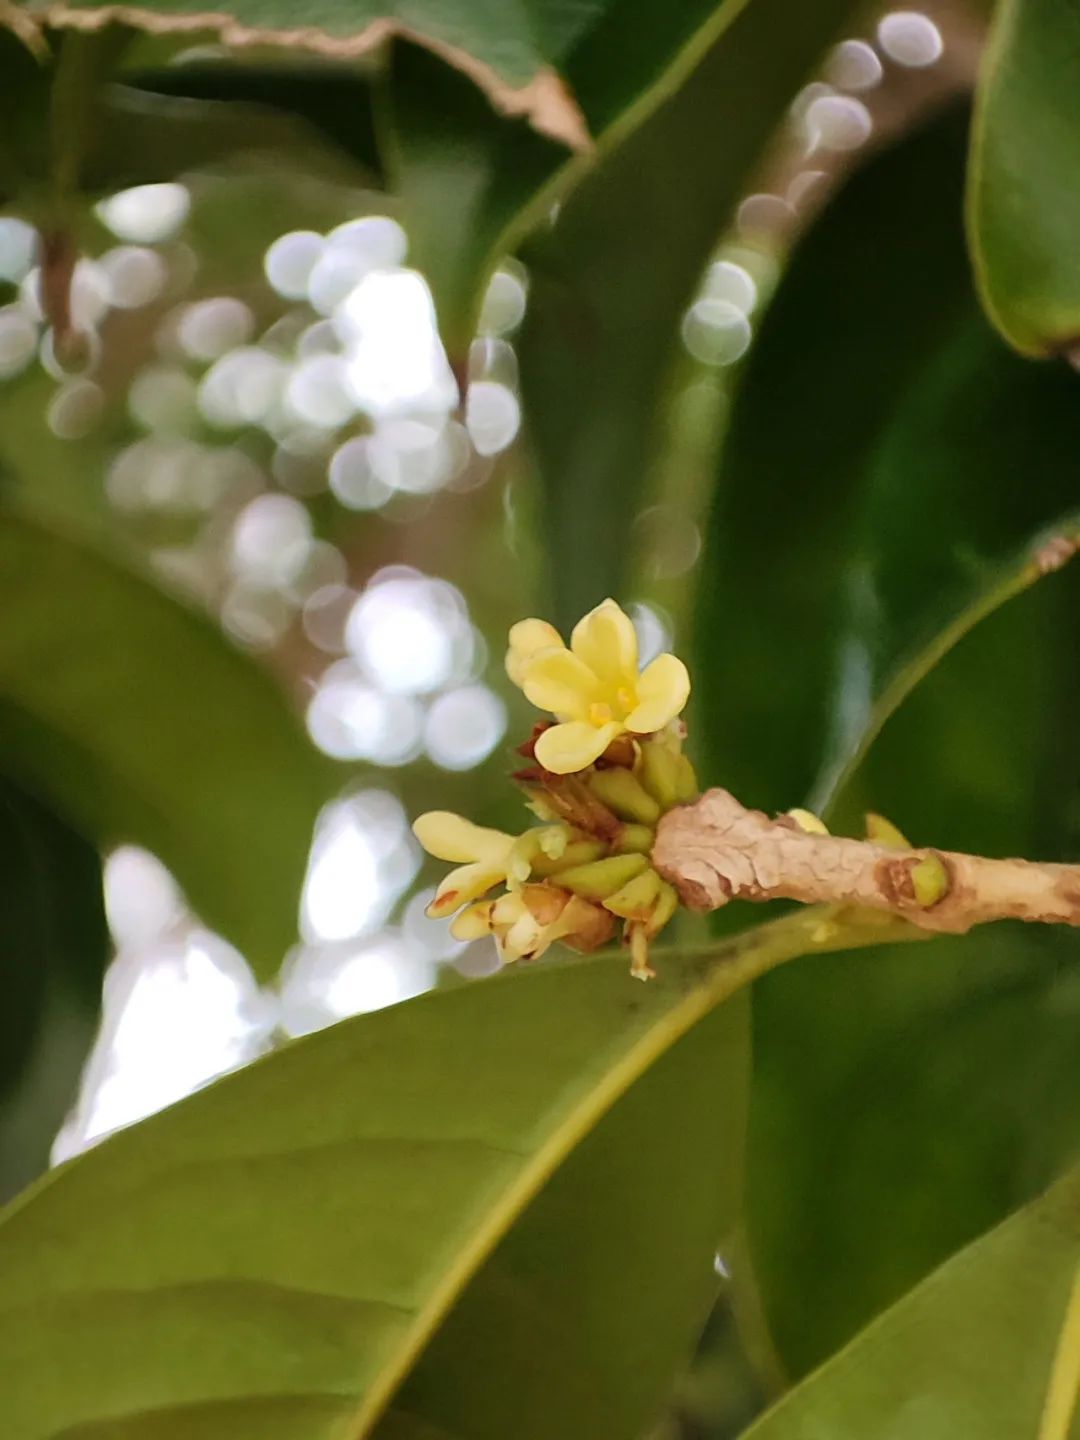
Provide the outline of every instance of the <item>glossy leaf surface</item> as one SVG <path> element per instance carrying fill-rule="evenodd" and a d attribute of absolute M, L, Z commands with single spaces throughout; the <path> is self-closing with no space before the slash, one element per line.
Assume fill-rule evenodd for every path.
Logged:
<path fill-rule="evenodd" d="M 508 1375 L 469 1416 L 468 1433 L 496 1435 L 504 1408 L 523 1387 L 549 1415 L 575 1417 L 582 1386 L 595 1390 L 577 1423 L 631 1439 L 661 1400 L 672 1369 L 693 1337 L 713 1287 L 712 1254 L 732 1215 L 740 1148 L 738 1111 L 717 1088 L 738 1091 L 740 1062 L 729 1023 L 710 1012 L 751 975 L 806 947 L 812 923 L 801 919 L 706 960 L 667 958 L 663 980 L 645 989 L 630 981 L 623 956 L 551 965 L 429 996 L 313 1035 L 97 1147 L 29 1193 L 0 1222 L 5 1287 L 0 1306 L 0 1337 L 12 1365 L 5 1386 L 6 1423 L 14 1440 L 45 1440 L 77 1426 L 85 1436 L 198 1434 L 228 1421 L 231 1434 L 315 1437 L 366 1433 L 478 1267 L 481 1275 L 403 1394 L 390 1433 L 454 1433 L 464 1397 L 477 1393 L 488 1359 L 475 1337 L 502 1349 Z M 667 1193 L 673 1222 L 626 1245 L 640 1226 L 632 1201 L 668 1191 L 663 1177 L 696 1171 L 703 1146 L 711 1151 L 705 1182 Z M 672 1327 L 651 1352 L 635 1320 L 651 1303 L 645 1285 Z M 582 1368 L 574 1337 L 598 1348 L 588 1365 L 605 1367 L 602 1383 Z M 548 1334 L 552 1353 L 534 1363 L 535 1325 Z M 553 1173 L 596 1126 L 595 1136 L 543 1190 Z M 530 1201 L 520 1230 L 492 1250 Z M 606 1284 L 579 1287 L 578 1270 Z M 680 1095 L 683 1124 L 671 1122 Z"/>
<path fill-rule="evenodd" d="M 1040 356 L 1074 346 L 1080 338 L 1080 281 L 1074 260 L 1080 240 L 1080 196 L 1070 180 L 1080 162 L 1080 120 L 1075 99 L 1080 88 L 1080 13 L 1070 0 L 1002 0 L 996 7 L 991 37 L 981 71 L 969 177 L 968 203 L 973 254 L 986 310 L 1006 338 L 1021 352 Z"/>
<path fill-rule="evenodd" d="M 1073 1295 L 1080 1259 L 1080 1184 L 1075 1171 L 1040 1199 L 958 1254 L 789 1395 L 746 1434 L 748 1440 L 859 1440 L 878 1434 L 902 1440 L 1030 1440 L 1040 1434 L 1066 1435 L 1066 1429 L 1040 1430 L 1053 1366 L 1067 1322 L 1072 1329 L 1065 1342 L 1075 1348 L 1077 1295 Z"/>

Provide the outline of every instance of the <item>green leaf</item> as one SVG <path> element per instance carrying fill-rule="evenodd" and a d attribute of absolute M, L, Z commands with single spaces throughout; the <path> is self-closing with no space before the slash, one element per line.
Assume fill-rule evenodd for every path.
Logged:
<path fill-rule="evenodd" d="M 27 518 L 9 512 L 0 517 L 0 603 L 7 618 L 0 634 L 0 765 L 31 783 L 83 832 L 104 846 L 128 839 L 147 846 L 173 870 L 195 909 L 242 950 L 260 976 L 272 975 L 296 935 L 296 915 L 312 831 L 320 807 L 335 791 L 335 769 L 312 749 L 271 679 L 229 646 L 214 626 L 125 567 Z"/>
<path fill-rule="evenodd" d="M 1080 164 L 1080 120 L 1075 99 L 1080 91 L 1080 12 L 1071 0 L 1000 0 L 980 76 L 968 188 L 969 223 L 980 292 L 988 314 L 1009 342 L 1025 354 L 1040 355 L 1068 348 L 1080 341 L 1080 277 L 1074 260 L 1080 243 L 1080 197 L 1070 179 Z"/>
<path fill-rule="evenodd" d="M 109 85 L 102 99 L 102 128 L 92 159 L 91 178 L 96 189 L 159 179 L 240 153 L 276 151 L 285 160 L 334 176 L 334 152 L 356 168 L 348 175 L 339 163 L 338 175 L 355 183 L 359 179 L 374 183 L 381 179 L 381 161 L 375 146 L 371 86 L 366 75 L 350 65 L 316 61 L 272 65 L 209 60 L 124 72 L 122 84 Z M 131 135 L 133 116 L 141 115 L 149 126 L 134 153 L 125 155 L 119 141 L 123 134 Z"/>
<path fill-rule="evenodd" d="M 748 1007 L 738 997 L 700 1023 L 649 1070 L 562 1165 L 476 1277 L 420 1360 L 378 1432 L 381 1440 L 422 1440 L 427 1431 L 477 1440 L 549 1440 L 553 1436 L 591 1440 L 635 1440 L 667 1399 L 674 1376 L 686 1364 L 718 1289 L 711 1255 L 733 1229 L 741 1200 L 742 1152 L 748 1063 Z"/>
<path fill-rule="evenodd" d="M 1077 1315 L 1076 1279 L 1080 1262 L 1080 1177 L 1075 1170 L 1038 1201 L 1015 1215 L 948 1262 L 750 1428 L 745 1440 L 859 1440 L 882 1434 L 896 1440 L 1029 1440 L 1039 1433 L 1055 1358 L 1061 1344 L 1075 1351 Z M 1067 1434 L 1066 1423 L 1051 1433 L 1056 1437 Z"/>
<path fill-rule="evenodd" d="M 952 1252 L 1046 1185 L 1080 1144 L 1080 1063 L 1074 1042 L 1080 1007 L 1075 932 L 1013 923 L 878 956 L 871 974 L 825 958 L 815 972 L 768 977 L 755 992 L 756 1077 L 751 1124 L 749 1211 L 755 1255 L 776 1347 L 795 1375 L 815 1366 Z M 840 819 L 847 830 L 863 807 L 883 810 L 913 840 L 986 853 L 1075 860 L 1080 854 L 1080 763 L 1074 741 L 1079 718 L 1075 655 L 1080 633 L 1080 571 L 1042 581 L 981 622 L 932 669 L 881 732 L 841 798 Z"/>
<path fill-rule="evenodd" d="M 1067 467 L 1080 437 L 1075 378 L 1064 366 L 1034 367 L 1009 353 L 979 315 L 971 314 L 903 396 L 878 437 L 858 501 L 849 572 L 840 684 L 857 669 L 863 686 L 847 685 L 844 703 L 835 702 L 825 756 L 811 795 L 811 805 L 851 822 L 855 810 L 843 791 L 881 729 L 925 675 L 959 639 L 999 607 L 1066 563 L 1080 543 L 1080 515 Z"/>
<path fill-rule="evenodd" d="M 410 238 L 410 261 L 425 274 L 435 299 L 443 342 L 459 371 L 463 371 L 490 271 L 532 221 L 532 207 L 567 159 L 567 151 L 531 130 L 525 122 L 497 121 L 485 97 L 467 79 L 418 46 L 400 42 L 394 48 L 389 72 L 379 89 L 381 123 L 377 126 L 384 168 Z"/>
<path fill-rule="evenodd" d="M 722 494 L 712 520 L 699 626 L 699 694 L 714 773 L 750 804 L 782 810 L 810 795 L 840 831 L 858 831 L 862 809 L 881 810 L 917 843 L 1053 859 L 1078 855 L 1075 654 L 1080 607 L 1075 575 L 1032 581 L 1070 551 L 1067 543 L 1046 547 L 1046 531 L 1076 535 L 1075 521 L 1053 524 L 1075 500 L 1069 461 L 1080 439 L 1074 382 L 1064 367 L 1032 367 L 1013 356 L 978 316 L 965 270 L 959 220 L 964 128 L 953 115 L 881 157 L 850 181 L 795 252 L 751 353 L 721 463 Z M 773 1337 L 784 1362 L 797 1374 L 816 1364 L 947 1255 L 1045 1184 L 1080 1138 L 1074 997 L 1062 974 L 1075 942 L 1069 934 L 1002 927 L 882 956 L 871 972 L 826 959 L 811 972 L 771 976 L 755 993 L 756 1072 L 751 1124 L 750 1231 Z"/>
<path fill-rule="evenodd" d="M 825 752 L 841 661 L 835 642 L 838 618 L 844 614 L 857 550 L 855 510 L 879 439 L 903 393 L 948 337 L 969 304 L 960 211 L 966 117 L 955 113 L 865 165 L 833 200 L 794 252 L 745 363 L 720 460 L 716 499 L 706 535 L 698 600 L 696 690 L 701 713 L 707 716 L 708 768 L 748 804 L 778 811 L 804 802 Z"/>
<path fill-rule="evenodd" d="M 188 65 L 129 73 L 126 84 L 105 83 L 122 47 L 95 37 L 66 36 L 60 49 L 37 58 L 9 32 L 0 28 L 0 71 L 7 87 L 2 104 L 8 137 L 0 173 L 0 203 L 19 202 L 26 213 L 39 215 L 43 223 L 56 223 L 56 182 L 62 179 L 67 203 L 75 190 L 91 198 L 130 185 L 165 179 L 237 156 L 272 155 L 308 172 L 345 182 L 376 178 L 379 163 L 373 149 L 369 87 L 364 77 L 343 65 L 320 64 L 271 69 L 219 64 Z"/>
<path fill-rule="evenodd" d="M 44 1440 L 77 1428 L 84 1439 L 198 1435 L 226 1426 L 230 1435 L 302 1440 L 367 1434 L 472 1277 L 480 1277 L 401 1395 L 390 1434 L 453 1433 L 463 1403 L 469 1406 L 469 1434 L 495 1435 L 518 1385 L 553 1417 L 575 1413 L 559 1385 L 598 1387 L 583 1411 L 599 1433 L 632 1440 L 660 1400 L 672 1366 L 704 1316 L 715 1246 L 730 1218 L 738 1155 L 710 1154 L 691 1186 L 703 1147 L 738 1150 L 738 1121 L 717 1086 L 737 1083 L 739 1059 L 722 1053 L 732 1034 L 714 1008 L 765 969 L 807 949 L 817 922 L 809 912 L 703 957 L 667 957 L 660 981 L 642 988 L 630 979 L 622 955 L 546 965 L 424 997 L 303 1039 L 95 1148 L 32 1190 L 0 1221 L 0 1346 L 6 1358 L 5 1426 L 12 1440 Z M 473 1418 L 472 1404 L 491 1372 L 478 1340 L 491 1344 L 507 1371 Z M 544 1190 L 559 1165 L 592 1133 L 588 1148 Z M 651 1312 L 671 1333 L 649 1336 L 640 1321 Z M 635 1207 L 640 1197 L 672 1211 L 644 1216 Z M 561 1434 L 533 1420 L 522 1434 Z M 524 1209 L 522 1231 L 502 1239 Z M 605 1353 L 575 1352 L 574 1338 Z M 471 1349 L 467 1374 L 454 1362 Z"/>
<path fill-rule="evenodd" d="M 348 101 L 359 109 L 366 101 L 366 90 L 352 75 L 345 81 L 327 67 L 329 73 L 309 72 L 303 80 L 283 76 L 279 91 L 290 97 L 287 107 L 258 103 L 258 86 L 250 85 L 251 101 L 198 99 L 155 93 L 144 87 L 111 84 L 103 90 L 92 123 L 96 129 L 79 174 L 82 191 L 93 196 L 128 186 L 175 176 L 239 156 L 272 156 L 277 164 L 345 183 L 373 182 L 377 174 L 366 139 L 370 131 L 354 117 L 355 135 L 340 145 L 336 106 Z"/>
<path fill-rule="evenodd" d="M 519 345 L 522 393 L 544 496 L 545 519 L 557 577 L 555 607 L 559 621 L 569 623 L 606 594 L 617 591 L 625 566 L 629 534 L 652 455 L 656 411 L 677 345 L 679 319 L 758 156 L 795 90 L 850 8 L 843 0 L 793 9 L 781 0 L 722 6 L 692 72 L 626 140 L 600 161 L 562 206 L 554 230 L 533 249 L 530 303 Z M 720 136 L 718 144 L 703 143 L 703 136 Z"/>
<path fill-rule="evenodd" d="M 197 42 L 199 34 L 281 45 L 293 53 L 309 52 L 343 58 L 364 56 L 377 50 L 392 36 L 419 41 L 479 85 L 497 110 L 528 117 L 538 130 L 579 147 L 621 118 L 664 76 L 684 73 L 698 51 L 701 29 L 717 9 L 716 0 L 695 0 L 676 6 L 654 7 L 637 0 L 583 0 L 570 8 L 561 0 L 531 0 L 525 8 L 474 4 L 472 0 L 359 0 L 345 9 L 331 0 L 318 0 L 305 8 L 303 25 L 297 27 L 295 9 L 284 0 L 233 0 L 228 9 L 209 12 L 195 0 L 159 0 L 155 3 L 124 7 L 123 22 L 156 36 L 179 35 Z M 105 26 L 115 12 L 90 0 L 79 0 L 62 10 L 44 3 L 20 6 L 26 17 L 46 18 L 52 25 Z"/>
<path fill-rule="evenodd" d="M 46 1167 L 51 1142 L 74 1096 L 78 1074 L 95 1031 L 108 948 L 102 893 L 101 862 L 97 851 L 35 800 L 6 781 L 0 785 L 0 1197 L 13 1195 Z"/>

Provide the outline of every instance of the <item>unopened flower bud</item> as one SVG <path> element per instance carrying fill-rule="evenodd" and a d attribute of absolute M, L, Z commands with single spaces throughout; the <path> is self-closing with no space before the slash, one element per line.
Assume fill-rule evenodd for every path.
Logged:
<path fill-rule="evenodd" d="M 908 839 L 895 825 L 883 816 L 874 812 L 868 812 L 865 817 L 866 839 L 885 848 L 902 850 L 912 848 Z"/>
<path fill-rule="evenodd" d="M 661 809 L 657 801 L 643 786 L 630 770 L 622 768 L 609 768 L 594 772 L 588 780 L 589 787 L 596 796 L 622 820 L 653 826 L 660 817 Z"/>
<path fill-rule="evenodd" d="M 631 879 L 647 868 L 648 862 L 643 854 L 615 855 L 584 865 L 561 871 L 558 876 L 558 885 L 584 898 L 601 902 L 617 891 Z"/>
<path fill-rule="evenodd" d="M 612 847 L 615 853 L 621 854 L 632 853 L 649 854 L 655 843 L 656 836 L 654 827 L 638 824 L 627 824 L 622 827 Z"/>
<path fill-rule="evenodd" d="M 786 815 L 794 820 L 799 829 L 805 833 L 810 834 L 829 835 L 829 829 L 819 817 L 808 810 L 799 807 L 787 810 Z"/>
<path fill-rule="evenodd" d="M 678 905 L 678 895 L 674 888 L 651 867 L 632 879 L 603 902 L 605 908 L 621 918 L 644 925 L 647 936 L 654 936 L 670 920 Z"/>
<path fill-rule="evenodd" d="M 928 908 L 940 901 L 948 892 L 950 884 L 949 872 L 941 858 L 934 854 L 929 854 L 910 868 L 910 875 L 916 900 L 921 907 Z"/>
<path fill-rule="evenodd" d="M 565 848 L 557 858 L 541 854 L 533 861 L 533 873 L 538 876 L 549 877 L 556 875 L 561 871 L 585 865 L 597 860 L 605 855 L 606 849 L 604 842 L 583 836 L 568 841 Z"/>
<path fill-rule="evenodd" d="M 640 779 L 643 786 L 654 799 L 663 812 L 679 804 L 680 782 L 680 752 L 657 737 L 643 742 L 640 747 Z"/>

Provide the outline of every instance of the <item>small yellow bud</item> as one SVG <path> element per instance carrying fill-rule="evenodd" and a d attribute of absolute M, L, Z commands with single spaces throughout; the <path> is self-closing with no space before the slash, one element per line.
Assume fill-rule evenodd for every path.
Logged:
<path fill-rule="evenodd" d="M 912 848 L 910 842 L 896 826 L 882 815 L 874 812 L 868 812 L 865 817 L 866 839 L 871 842 L 885 848 L 902 850 Z"/>
<path fill-rule="evenodd" d="M 590 776 L 588 783 L 593 793 L 622 820 L 649 825 L 655 824 L 661 814 L 660 805 L 629 770 L 619 767 L 597 771 Z"/>
<path fill-rule="evenodd" d="M 940 857 L 930 853 L 910 868 L 910 874 L 916 901 L 924 908 L 929 908 L 940 901 L 948 892 L 950 884 L 949 872 Z"/>
<path fill-rule="evenodd" d="M 800 808 L 793 808 L 786 812 L 789 817 L 794 819 L 800 830 L 809 834 L 829 835 L 828 829 L 822 820 L 810 811 Z"/>

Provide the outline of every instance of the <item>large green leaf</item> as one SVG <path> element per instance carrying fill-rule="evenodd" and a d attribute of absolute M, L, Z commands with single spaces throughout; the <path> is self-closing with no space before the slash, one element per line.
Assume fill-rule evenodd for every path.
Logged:
<path fill-rule="evenodd" d="M 385 1440 L 423 1440 L 426 1425 L 463 1440 L 550 1440 L 550 1436 L 635 1440 L 670 1393 L 672 1379 L 687 1361 L 718 1288 L 710 1253 L 731 1234 L 741 1201 L 748 1046 L 748 1008 L 739 997 L 714 1012 L 654 1065 L 561 1167 L 479 1273 L 423 1356 L 378 1433 Z"/>
<path fill-rule="evenodd" d="M 1041 1429 L 1056 1358 L 1064 1341 L 1066 1374 L 1075 1353 L 1080 1255 L 1080 1176 L 1074 1171 L 1045 1195 L 956 1256 L 854 1340 L 852 1344 L 782 1400 L 747 1433 L 746 1440 L 859 1440 L 885 1435 L 894 1440 L 1033 1440 L 1037 1433 L 1057 1440 L 1069 1433 L 1067 1406 L 1075 1397 L 1075 1384 L 1063 1384 L 1054 1428 Z"/>
<path fill-rule="evenodd" d="M 7 512 L 0 519 L 0 601 L 6 617 L 0 636 L 0 767 L 33 785 L 86 834 L 105 844 L 132 839 L 154 851 L 175 873 L 193 906 L 241 949 L 261 976 L 272 975 L 293 939 L 307 853 L 318 809 L 335 790 L 335 771 L 312 748 L 271 680 L 226 643 L 214 626 L 125 567 L 23 516 Z"/>
<path fill-rule="evenodd" d="M 750 1216 L 754 1247 L 775 1342 L 791 1370 L 799 1374 L 823 1359 L 939 1262 L 1047 1183 L 1080 1142 L 1080 1065 L 1075 1041 L 1080 1010 L 1076 932 L 1015 924 L 979 929 L 967 937 L 939 940 L 908 953 L 882 951 L 871 975 L 825 958 L 813 977 L 795 972 L 764 981 L 755 995 L 756 1077 L 751 1129 Z M 915 839 L 986 853 L 1074 859 L 1080 854 L 1076 823 L 1080 770 L 1072 741 L 1078 720 L 1076 647 L 1080 624 L 1080 572 L 1045 580 L 982 622 L 931 671 L 884 729 L 846 790 L 842 810 L 853 820 L 857 800 L 883 810 Z"/>
<path fill-rule="evenodd" d="M 9 1198 L 47 1166 L 50 1144 L 74 1096 L 78 1074 L 96 1027 L 108 946 L 102 894 L 101 861 L 96 850 L 32 798 L 6 782 L 0 786 L 0 1197 Z"/>
<path fill-rule="evenodd" d="M 690 74 L 644 123 L 595 167 L 562 206 L 553 231 L 533 248 L 531 301 L 520 340 L 521 381 L 529 430 L 543 489 L 545 519 L 555 563 L 557 618 L 568 623 L 618 585 L 624 572 L 630 529 L 651 458 L 656 415 L 677 342 L 679 319 L 758 156 L 795 90 L 850 8 L 844 0 L 794 8 L 780 0 L 754 0 L 749 5 L 727 4 L 718 14 L 709 45 Z"/>
<path fill-rule="evenodd" d="M 1037 356 L 1076 345 L 1080 339 L 1080 279 L 1075 260 L 1080 241 L 1080 196 L 1071 181 L 1080 162 L 1080 12 L 1073 0 L 1000 0 L 981 74 L 972 149 L 968 198 L 972 247 L 983 300 L 987 311 L 1006 338 L 1021 351 Z"/>
<path fill-rule="evenodd" d="M 1067 561 L 1080 539 L 1080 517 L 1068 464 L 1080 439 L 1077 378 L 1064 366 L 1036 367 L 1011 355 L 978 314 L 971 313 L 903 395 L 879 433 L 862 478 L 848 560 L 842 654 L 837 669 L 845 701 L 833 703 L 826 752 L 810 800 L 851 822 L 855 810 L 844 790 L 881 728 L 945 651 L 985 617 Z"/>
<path fill-rule="evenodd" d="M 700 684 L 714 773 L 750 803 L 782 809 L 814 790 L 841 829 L 859 825 L 862 808 L 882 809 L 916 840 L 979 851 L 1070 858 L 1078 851 L 1067 817 L 1080 789 L 1076 759 L 1063 738 L 1075 731 L 1077 590 L 1069 573 L 1022 592 L 1070 548 L 1046 543 L 1046 530 L 1074 500 L 1069 458 L 1080 441 L 1075 383 L 1065 368 L 1033 367 L 1012 356 L 974 311 L 958 226 L 963 129 L 953 116 L 882 157 L 851 181 L 796 252 L 765 321 L 735 405 L 703 585 Z M 952 1251 L 1044 1185 L 1078 1137 L 1074 1003 L 1061 976 L 1076 939 L 1012 928 L 882 956 L 871 974 L 828 959 L 810 973 L 772 976 L 755 995 L 756 1073 L 750 1147 L 751 1234 L 775 1342 L 794 1372 L 813 1366 Z"/>
<path fill-rule="evenodd" d="M 812 946 L 818 920 L 809 912 L 702 957 L 667 957 L 658 983 L 637 987 L 620 955 L 546 965 L 424 997 L 303 1039 L 99 1146 L 35 1188 L 0 1221 L 2 1392 L 6 1432 L 14 1440 L 42 1440 L 77 1431 L 85 1440 L 218 1434 L 303 1440 L 367 1434 L 451 1307 L 481 1265 L 477 1285 L 400 1396 L 389 1434 L 455 1434 L 466 1407 L 468 1435 L 502 1435 L 515 1396 L 540 1409 L 520 1433 L 636 1436 L 661 1398 L 673 1366 L 703 1315 L 715 1245 L 730 1221 L 739 1138 L 737 1058 L 723 1055 L 732 1032 L 713 1009 L 763 970 Z M 585 1150 L 543 1191 L 555 1170 L 593 1132 Z M 491 1253 L 524 1209 L 523 1229 Z M 504 1374 L 491 1381 L 489 1345 Z M 643 1216 L 640 1199 L 660 1209 Z"/>

